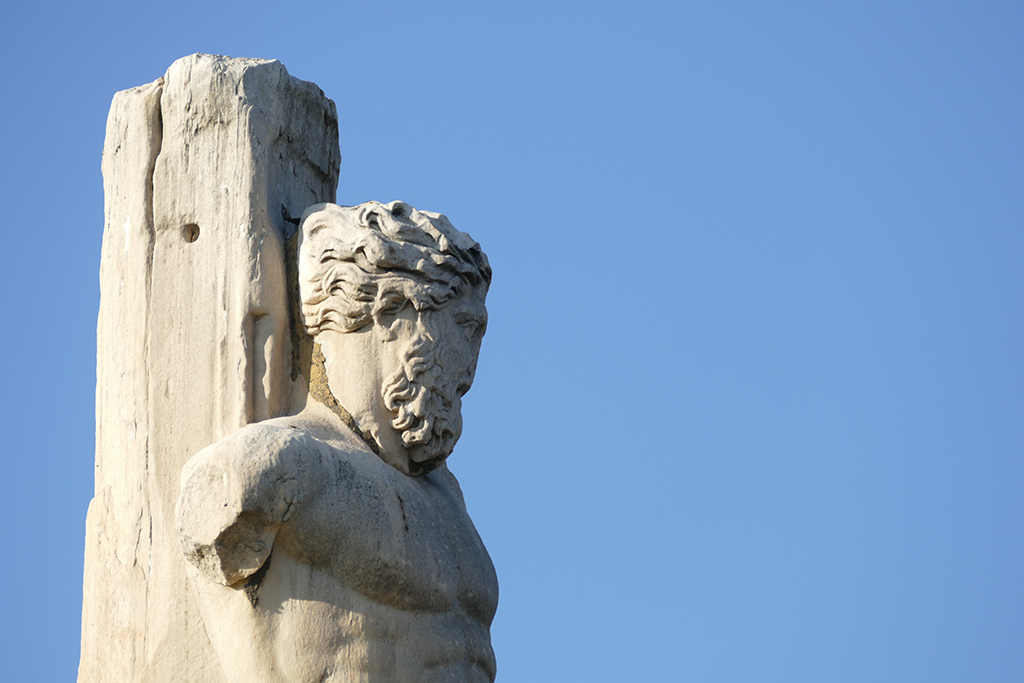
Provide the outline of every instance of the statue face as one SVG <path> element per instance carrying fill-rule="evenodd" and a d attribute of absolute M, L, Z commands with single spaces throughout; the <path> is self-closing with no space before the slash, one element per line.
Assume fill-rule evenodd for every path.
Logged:
<path fill-rule="evenodd" d="M 418 211 L 398 201 L 385 205 L 371 202 L 352 208 L 323 203 L 307 209 L 300 224 L 299 286 L 304 323 L 323 348 L 331 393 L 356 421 L 358 430 L 374 439 L 384 460 L 409 474 L 425 473 L 439 465 L 451 452 L 462 431 L 461 398 L 471 386 L 486 319 L 484 300 L 491 269 L 477 242 L 455 229 L 443 215 Z"/>
<path fill-rule="evenodd" d="M 439 308 L 416 307 L 415 303 L 395 295 L 377 314 L 378 333 L 385 344 L 385 376 L 380 396 L 391 415 L 391 426 L 400 433 L 403 445 L 411 461 L 429 469 L 449 455 L 462 432 L 461 399 L 472 385 L 481 341 L 486 325 L 486 313 L 481 292 L 470 292 L 457 296 Z"/>
<path fill-rule="evenodd" d="M 399 290 L 379 293 L 372 324 L 353 332 L 326 331 L 317 336 L 325 353 L 330 388 L 337 399 L 376 440 L 385 460 L 405 473 L 418 474 L 433 469 L 450 454 L 462 432 L 461 399 L 472 385 L 481 342 L 486 326 L 483 287 L 468 288 L 437 308 L 409 300 Z"/>

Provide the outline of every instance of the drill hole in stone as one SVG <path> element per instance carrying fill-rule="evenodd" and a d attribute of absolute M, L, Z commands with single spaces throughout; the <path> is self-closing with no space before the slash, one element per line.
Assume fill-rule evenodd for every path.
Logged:
<path fill-rule="evenodd" d="M 188 243 L 194 243 L 199 237 L 200 233 L 200 229 L 198 225 L 193 223 L 185 226 L 182 230 L 184 240 Z"/>

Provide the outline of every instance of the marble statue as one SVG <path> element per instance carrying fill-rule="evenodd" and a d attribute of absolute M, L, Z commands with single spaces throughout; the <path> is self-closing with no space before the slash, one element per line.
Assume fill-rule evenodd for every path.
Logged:
<path fill-rule="evenodd" d="M 247 593 L 250 606 L 239 611 L 217 599 L 204 600 L 204 617 L 225 670 L 237 681 L 353 681 L 411 683 L 415 681 L 493 681 L 496 669 L 488 632 L 497 604 L 497 581 L 490 559 L 466 512 L 459 484 L 444 464 L 461 432 L 461 398 L 471 386 L 486 321 L 484 301 L 491 271 L 479 245 L 438 214 L 420 212 L 399 201 L 384 205 L 373 202 L 352 208 L 320 203 L 307 211 L 301 223 L 299 271 L 303 322 L 320 347 L 331 401 L 310 400 L 300 414 L 252 424 L 199 452 L 183 469 L 177 519 L 184 554 L 208 581 Z"/>
<path fill-rule="evenodd" d="M 492 271 L 478 244 L 439 214 L 420 211 L 400 202 L 343 207 L 335 205 L 340 159 L 336 107 L 315 84 L 292 77 L 278 61 L 196 54 L 178 60 L 155 82 L 115 94 L 108 119 L 103 154 L 105 208 L 98 327 L 95 491 L 87 517 L 79 683 L 405 683 L 494 681 L 496 669 L 488 631 L 498 602 L 496 574 L 446 462 L 462 431 L 461 400 L 472 384 L 487 317 L 484 302 Z"/>

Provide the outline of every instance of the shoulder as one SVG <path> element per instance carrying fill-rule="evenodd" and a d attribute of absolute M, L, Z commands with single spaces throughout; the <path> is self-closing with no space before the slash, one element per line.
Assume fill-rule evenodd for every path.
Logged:
<path fill-rule="evenodd" d="M 312 455 L 318 459 L 344 457 L 352 448 L 342 440 L 330 438 L 318 423 L 303 420 L 301 415 L 268 420 L 247 425 L 204 448 L 187 463 L 183 473 L 200 466 L 217 464 L 234 470 L 264 469 L 275 464 L 281 459 L 288 460 L 298 456 L 305 459 Z"/>
<path fill-rule="evenodd" d="M 248 450 L 281 450 L 301 443 L 318 441 L 307 431 L 302 429 L 294 417 L 288 417 L 264 421 L 247 425 L 230 434 L 214 444 L 213 447 L 230 449 L 241 448 Z"/>
<path fill-rule="evenodd" d="M 446 464 L 441 465 L 423 477 L 425 481 L 436 487 L 448 497 L 455 501 L 464 509 L 465 505 L 464 496 L 459 483 L 455 476 L 448 468 Z"/>

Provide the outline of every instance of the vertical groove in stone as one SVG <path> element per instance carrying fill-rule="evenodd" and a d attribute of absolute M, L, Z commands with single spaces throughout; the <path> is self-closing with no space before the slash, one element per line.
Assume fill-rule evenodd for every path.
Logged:
<path fill-rule="evenodd" d="M 95 491 L 87 519 L 87 530 L 80 680 L 134 680 L 144 658 L 145 630 L 137 627 L 145 620 L 146 586 L 151 542 L 148 491 L 144 484 L 148 462 L 148 387 L 146 363 L 148 309 L 153 232 L 152 217 L 152 174 L 160 148 L 161 132 L 159 105 L 164 79 L 115 95 L 107 124 L 103 161 L 105 217 L 101 263 L 101 300 L 97 328 L 97 405 Z"/>
<path fill-rule="evenodd" d="M 182 464 L 194 453 L 250 421 L 283 414 L 289 407 L 292 333 L 286 279 L 284 210 L 297 217 L 310 204 L 334 200 L 340 160 L 335 107 L 314 84 L 295 79 L 277 62 L 195 55 L 176 61 L 157 82 L 117 94 L 111 107 L 103 158 L 106 221 L 101 266 L 101 302 L 98 326 L 96 491 L 88 515 L 80 682 L 199 682 L 224 680 L 201 618 L 202 603 L 191 588 L 175 530 L 174 509 Z"/>

